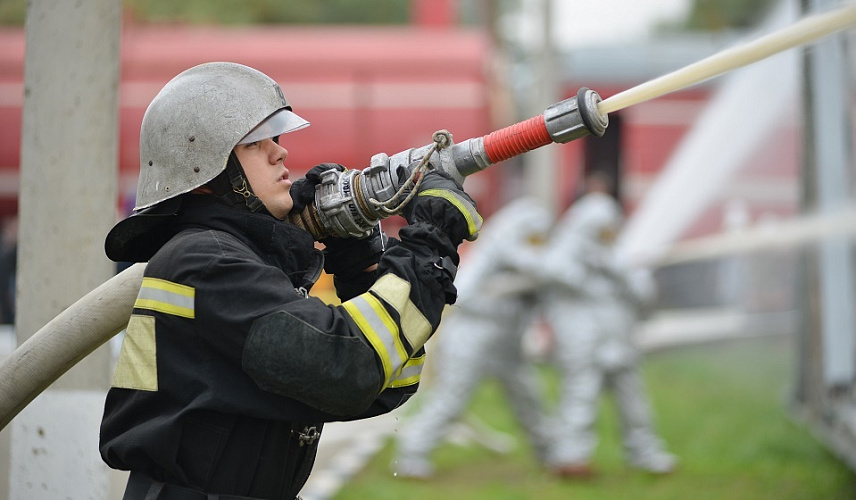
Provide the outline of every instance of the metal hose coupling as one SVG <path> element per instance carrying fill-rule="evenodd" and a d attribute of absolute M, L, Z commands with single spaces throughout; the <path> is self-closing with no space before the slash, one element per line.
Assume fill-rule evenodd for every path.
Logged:
<path fill-rule="evenodd" d="M 554 104 L 548 107 L 544 113 L 544 120 L 549 134 L 553 142 L 564 143 L 589 135 L 597 137 L 603 136 L 608 125 L 608 116 L 599 112 L 598 105 L 602 100 L 598 93 L 583 86 L 579 90 L 576 96 Z"/>
<path fill-rule="evenodd" d="M 460 183 L 467 177 L 492 165 L 552 143 L 565 143 L 588 135 L 602 137 L 608 125 L 608 116 L 599 111 L 600 96 L 594 91 L 584 87 L 573 97 L 549 106 L 544 113 L 480 137 L 472 138 L 456 144 L 447 130 L 435 132 L 433 143 L 422 147 L 409 149 L 390 156 L 384 153 L 374 155 L 367 169 L 342 172 L 334 170 L 324 172 L 317 188 L 315 204 L 307 206 L 301 214 L 289 214 L 289 220 L 310 232 L 316 240 L 331 236 L 360 238 L 368 235 L 379 221 L 397 213 L 409 200 L 400 201 L 402 194 L 413 192 L 410 180 L 402 183 L 402 179 L 413 179 L 425 169 L 441 170 Z"/>

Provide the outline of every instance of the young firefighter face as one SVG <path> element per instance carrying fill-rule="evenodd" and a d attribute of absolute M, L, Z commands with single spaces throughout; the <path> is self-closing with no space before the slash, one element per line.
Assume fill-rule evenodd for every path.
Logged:
<path fill-rule="evenodd" d="M 234 151 L 255 194 L 273 216 L 279 219 L 284 219 L 294 205 L 289 191 L 293 181 L 289 179 L 289 171 L 283 163 L 289 152 L 278 143 L 278 137 L 274 137 L 237 145 Z"/>

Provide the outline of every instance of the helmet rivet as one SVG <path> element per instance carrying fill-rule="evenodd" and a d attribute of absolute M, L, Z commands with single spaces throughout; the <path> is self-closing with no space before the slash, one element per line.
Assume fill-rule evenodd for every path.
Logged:
<path fill-rule="evenodd" d="M 189 138 L 189 142 L 194 142 L 195 140 L 195 136 L 190 136 Z"/>
<path fill-rule="evenodd" d="M 168 192 L 170 191 L 170 187 L 169 186 L 165 186 L 164 189 L 164 191 Z"/>
<path fill-rule="evenodd" d="M 153 165 L 153 161 L 150 160 L 148 163 L 149 166 L 152 166 Z"/>
<path fill-rule="evenodd" d="M 197 173 L 200 171 L 200 168 L 197 166 L 193 168 L 194 172 Z"/>

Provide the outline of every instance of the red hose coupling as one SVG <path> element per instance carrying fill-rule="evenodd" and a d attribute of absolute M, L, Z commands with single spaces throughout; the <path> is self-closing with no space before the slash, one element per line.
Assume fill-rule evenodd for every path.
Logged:
<path fill-rule="evenodd" d="M 484 150 L 491 163 L 497 163 L 543 146 L 553 142 L 547 130 L 546 124 L 543 114 L 490 133 L 484 137 Z"/>

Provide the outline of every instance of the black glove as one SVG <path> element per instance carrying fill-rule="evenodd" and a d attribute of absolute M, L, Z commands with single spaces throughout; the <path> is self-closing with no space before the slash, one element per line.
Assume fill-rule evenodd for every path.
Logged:
<path fill-rule="evenodd" d="M 414 198 L 403 208 L 402 214 L 408 223 L 423 222 L 430 224 L 442 231 L 450 240 L 453 245 L 457 246 L 464 240 L 474 241 L 482 224 L 482 218 L 477 210 L 475 201 L 465 192 L 462 187 L 445 172 L 434 170 L 425 175 Z"/>
<path fill-rule="evenodd" d="M 387 245 L 387 237 L 378 223 L 373 229 L 369 236 L 361 239 L 332 237 L 323 239 L 320 241 L 325 247 L 323 251 L 325 258 L 324 269 L 328 274 L 342 276 L 350 276 L 361 272 L 370 266 L 378 263 Z"/>
<path fill-rule="evenodd" d="M 290 191 L 293 202 L 293 206 L 292 211 L 299 213 L 307 206 L 315 202 L 315 194 L 317 185 L 321 182 L 321 174 L 329 170 L 336 170 L 342 172 L 348 169 L 342 165 L 334 163 L 322 163 L 311 168 L 304 177 L 293 182 Z"/>

